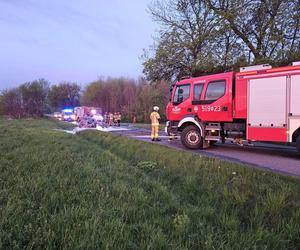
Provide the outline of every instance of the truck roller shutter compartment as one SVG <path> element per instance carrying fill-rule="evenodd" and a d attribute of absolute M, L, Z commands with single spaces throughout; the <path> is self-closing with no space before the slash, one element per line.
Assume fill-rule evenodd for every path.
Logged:
<path fill-rule="evenodd" d="M 287 142 L 288 137 L 286 132 L 287 130 L 287 76 L 281 76 L 279 77 L 270 77 L 254 79 L 249 80 L 248 85 L 248 106 L 247 137 L 251 140 Z"/>

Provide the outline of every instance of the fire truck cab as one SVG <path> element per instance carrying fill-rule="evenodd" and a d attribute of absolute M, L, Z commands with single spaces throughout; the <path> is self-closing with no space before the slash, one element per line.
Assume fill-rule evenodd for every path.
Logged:
<path fill-rule="evenodd" d="M 206 148 L 218 141 L 225 142 L 227 139 L 241 145 L 246 142 L 259 141 L 291 143 L 296 143 L 298 152 L 300 152 L 300 63 L 293 63 L 292 66 L 273 68 L 269 65 L 260 65 L 241 68 L 239 73 L 230 72 L 199 77 L 183 79 L 171 86 L 170 94 L 171 92 L 170 100 L 166 108 L 167 120 L 166 132 L 173 135 L 180 134 L 182 143 L 188 148 L 194 149 L 201 148 Z"/>

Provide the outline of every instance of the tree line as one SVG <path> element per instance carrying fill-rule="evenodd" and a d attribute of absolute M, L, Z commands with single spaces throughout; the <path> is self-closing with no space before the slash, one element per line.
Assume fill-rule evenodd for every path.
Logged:
<path fill-rule="evenodd" d="M 87 85 L 83 93 L 81 100 L 82 104 L 88 106 L 95 106 L 102 107 L 103 111 L 116 112 L 120 112 L 123 114 L 123 118 L 128 121 L 132 120 L 133 116 L 136 116 L 138 121 L 145 122 L 149 120 L 149 114 L 153 106 L 157 105 L 161 107 L 162 116 L 165 117 L 165 112 L 164 110 L 169 98 L 169 91 L 170 83 L 163 81 L 158 81 L 150 83 L 142 78 L 137 80 L 122 78 L 109 78 L 105 79 L 100 79 Z"/>
<path fill-rule="evenodd" d="M 269 63 L 275 66 L 287 65 L 292 62 L 300 59 L 300 0 L 154 0 L 149 7 L 149 11 L 154 21 L 158 23 L 160 28 L 153 46 L 144 52 L 142 57 L 144 68 L 144 72 L 148 80 L 154 81 L 163 79 L 167 80 L 174 79 L 179 79 L 184 76 L 199 76 L 207 74 L 235 70 L 242 66 L 265 63 Z"/>
<path fill-rule="evenodd" d="M 134 116 L 141 122 L 147 122 L 148 118 L 153 106 L 157 105 L 161 107 L 162 116 L 165 117 L 164 109 L 167 103 L 169 96 L 169 83 L 163 81 L 151 83 L 142 78 L 137 80 L 124 78 L 108 78 L 98 80 L 88 84 L 83 87 L 76 83 L 63 82 L 58 84 L 50 85 L 49 81 L 41 79 L 25 83 L 16 88 L 3 90 L 0 94 L 0 114 L 16 118 L 31 117 L 41 117 L 46 113 L 51 113 L 56 111 L 60 111 L 64 108 L 72 108 L 80 105 L 98 107 L 102 108 L 103 112 L 121 112 L 123 116 L 123 120 L 131 121 Z"/>
<path fill-rule="evenodd" d="M 73 106 L 79 105 L 80 91 L 80 86 L 75 83 L 69 83 L 63 82 L 58 85 L 54 85 L 50 86 L 50 82 L 44 79 L 39 79 L 31 82 L 27 82 L 15 88 L 7 89 L 3 90 L 0 94 L 0 114 L 8 116 L 17 118 L 30 117 L 42 117 L 45 113 L 49 113 L 60 110 L 66 106 Z"/>

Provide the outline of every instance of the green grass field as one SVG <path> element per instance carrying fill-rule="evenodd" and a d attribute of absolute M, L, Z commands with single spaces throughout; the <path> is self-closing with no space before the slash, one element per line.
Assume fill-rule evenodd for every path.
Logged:
<path fill-rule="evenodd" d="M 300 180 L 217 160 L 178 151 L 161 146 L 94 131 L 86 131 L 76 135 L 67 134 L 53 129 L 68 126 L 55 121 L 39 120 L 10 120 L 0 120 L 0 249 L 169 249 L 300 249 Z"/>

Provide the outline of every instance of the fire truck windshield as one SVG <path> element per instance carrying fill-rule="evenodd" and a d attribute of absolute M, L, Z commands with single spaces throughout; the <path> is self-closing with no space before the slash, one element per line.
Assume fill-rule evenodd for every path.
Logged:
<path fill-rule="evenodd" d="M 177 85 L 176 88 L 173 100 L 173 104 L 177 105 L 181 103 L 187 99 L 189 98 L 190 94 L 190 84 L 185 84 L 183 85 Z"/>

